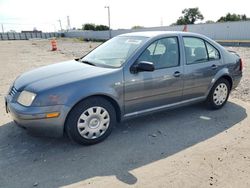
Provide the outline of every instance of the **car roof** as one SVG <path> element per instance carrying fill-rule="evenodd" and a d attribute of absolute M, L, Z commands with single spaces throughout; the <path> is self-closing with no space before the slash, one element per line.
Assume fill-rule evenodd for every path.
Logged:
<path fill-rule="evenodd" d="M 163 36 L 176 34 L 187 35 L 198 36 L 202 36 L 202 35 L 195 33 L 190 32 L 174 31 L 146 31 L 142 32 L 135 32 L 127 33 L 119 35 L 120 36 L 135 36 L 148 37 L 150 38 L 159 36 Z"/>

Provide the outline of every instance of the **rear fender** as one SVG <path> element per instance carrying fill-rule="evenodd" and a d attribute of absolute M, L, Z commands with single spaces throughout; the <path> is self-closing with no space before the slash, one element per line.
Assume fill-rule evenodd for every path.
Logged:
<path fill-rule="evenodd" d="M 207 97 L 209 95 L 210 91 L 214 85 L 218 80 L 224 76 L 227 76 L 231 78 L 232 81 L 232 77 L 230 76 L 228 68 L 224 68 L 222 69 L 216 73 L 216 74 L 213 79 L 212 79 L 210 84 L 209 85 L 208 89 L 205 96 Z"/>

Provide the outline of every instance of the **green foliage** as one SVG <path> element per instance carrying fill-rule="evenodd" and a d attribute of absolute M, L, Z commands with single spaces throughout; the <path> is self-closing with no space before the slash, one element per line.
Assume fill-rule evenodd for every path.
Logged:
<path fill-rule="evenodd" d="M 109 27 L 105 25 L 96 25 L 92 23 L 87 23 L 83 25 L 82 26 L 82 30 L 87 30 L 98 31 L 102 31 L 109 30 Z"/>
<path fill-rule="evenodd" d="M 132 29 L 141 29 L 145 27 L 142 26 L 136 25 L 131 28 Z"/>
<path fill-rule="evenodd" d="M 179 17 L 179 18 L 176 23 L 175 25 L 184 25 L 189 24 L 189 21 L 185 20 L 183 16 Z"/>
<path fill-rule="evenodd" d="M 109 27 L 105 25 L 96 25 L 95 28 L 96 31 L 100 31 L 109 30 Z"/>
<path fill-rule="evenodd" d="M 198 7 L 194 8 L 192 8 L 184 9 L 182 12 L 183 16 L 179 17 L 179 18 L 176 23 L 178 25 L 194 24 L 197 20 L 203 20 L 204 18 L 200 11 Z"/>
<path fill-rule="evenodd" d="M 243 21 L 250 20 L 250 18 L 247 18 L 247 16 L 245 14 L 241 15 L 233 13 L 234 14 L 227 13 L 226 16 L 219 17 L 221 18 L 216 22 L 221 22 L 236 21 Z"/>
<path fill-rule="evenodd" d="M 95 30 L 95 24 L 89 23 L 87 23 L 83 25 L 82 28 L 84 30 Z"/>

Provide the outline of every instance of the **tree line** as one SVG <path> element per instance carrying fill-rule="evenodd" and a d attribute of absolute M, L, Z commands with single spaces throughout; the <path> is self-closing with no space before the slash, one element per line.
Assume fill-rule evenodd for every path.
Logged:
<path fill-rule="evenodd" d="M 200 11 L 198 7 L 194 8 L 188 8 L 183 10 L 182 12 L 182 16 L 179 17 L 175 23 L 171 24 L 172 25 L 181 25 L 194 24 L 198 21 L 200 21 L 204 20 L 204 16 L 203 15 Z M 231 13 L 227 13 L 226 15 L 219 18 L 216 22 L 211 20 L 207 20 L 205 23 L 217 23 L 221 22 L 238 21 L 246 21 L 250 20 L 250 18 L 247 17 L 246 14 L 241 15 L 239 14 Z M 134 29 L 143 28 L 143 26 L 134 26 L 130 29 Z"/>
<path fill-rule="evenodd" d="M 198 21 L 200 21 L 204 20 L 204 17 L 198 7 L 194 7 L 196 8 L 187 8 L 182 11 L 182 15 L 178 18 L 176 22 L 170 25 L 181 25 L 194 24 Z M 250 20 L 250 18 L 247 17 L 246 14 L 241 14 L 243 15 L 232 13 L 228 13 L 224 16 L 221 16 L 216 22 L 211 20 L 208 20 L 204 23 L 214 23 L 234 21 L 245 21 Z M 92 23 L 87 23 L 81 26 L 83 27 L 79 30 L 87 30 L 100 31 L 109 30 L 109 27 L 105 25 L 96 25 Z M 137 26 L 134 26 L 130 29 L 137 29 L 144 28 L 143 26 L 135 25 Z"/>
<path fill-rule="evenodd" d="M 82 26 L 81 30 L 87 30 L 98 31 L 102 31 L 109 30 L 109 27 L 105 25 L 96 25 L 92 23 L 87 23 L 83 25 Z"/>
<path fill-rule="evenodd" d="M 181 16 L 177 19 L 176 23 L 172 24 L 173 25 L 180 25 L 195 24 L 195 22 L 200 20 L 201 22 L 204 18 L 204 17 L 200 11 L 198 7 L 194 8 L 192 8 L 184 9 L 182 12 L 182 16 Z M 227 13 L 226 15 L 219 18 L 216 22 L 221 22 L 238 21 L 245 21 L 250 20 L 250 18 L 247 17 L 246 14 L 241 15 L 239 14 L 231 13 Z M 210 20 L 209 20 L 204 23 L 215 23 L 214 21 Z"/>

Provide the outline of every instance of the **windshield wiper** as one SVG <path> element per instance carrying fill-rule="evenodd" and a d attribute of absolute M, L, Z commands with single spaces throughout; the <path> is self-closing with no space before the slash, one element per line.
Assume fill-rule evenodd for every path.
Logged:
<path fill-rule="evenodd" d="M 81 62 L 89 65 L 96 66 L 94 63 L 84 60 L 78 60 Z"/>

